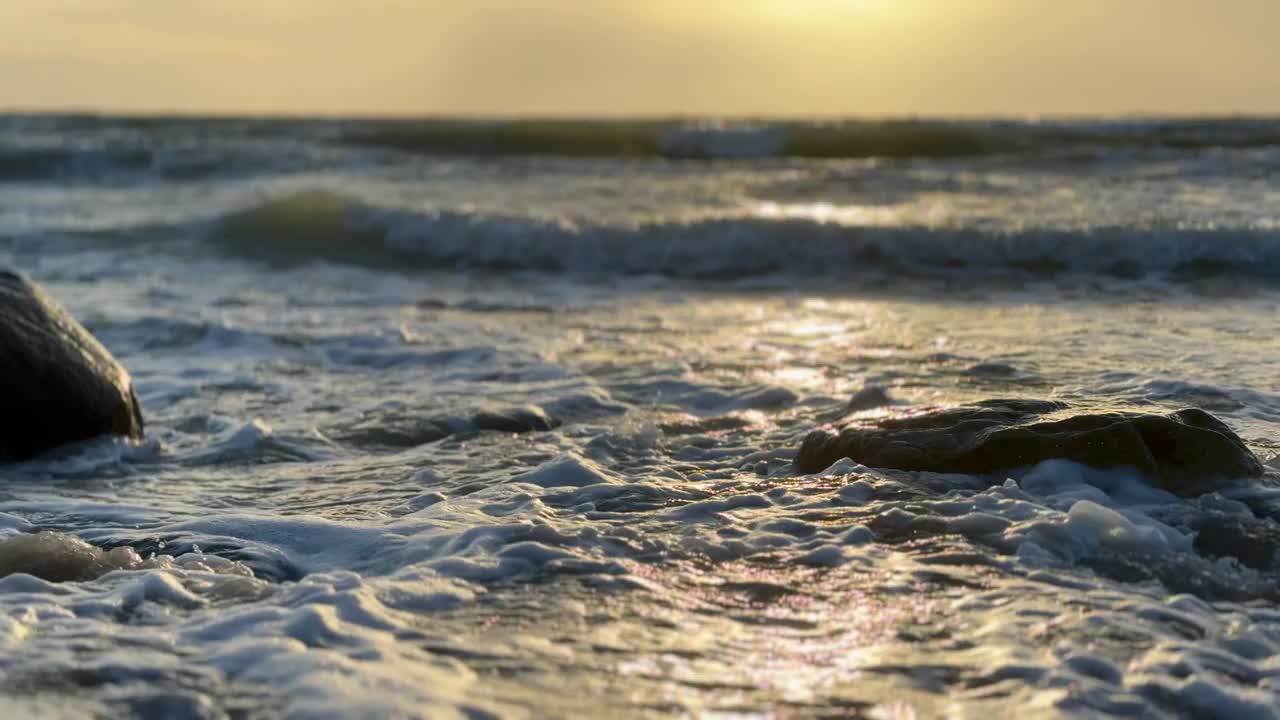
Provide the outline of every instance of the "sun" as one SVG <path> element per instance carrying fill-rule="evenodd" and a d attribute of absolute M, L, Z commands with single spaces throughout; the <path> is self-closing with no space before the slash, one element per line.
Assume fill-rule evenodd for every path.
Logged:
<path fill-rule="evenodd" d="M 751 0 L 749 4 L 755 6 L 757 14 L 781 20 L 829 22 L 861 18 L 885 14 L 903 3 L 892 0 Z"/>

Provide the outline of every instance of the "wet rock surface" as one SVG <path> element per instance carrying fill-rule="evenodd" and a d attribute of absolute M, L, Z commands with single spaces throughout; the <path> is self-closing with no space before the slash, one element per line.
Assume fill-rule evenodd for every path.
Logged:
<path fill-rule="evenodd" d="M 451 437 L 484 431 L 507 433 L 547 432 L 561 426 L 561 420 L 548 414 L 539 406 L 528 405 L 519 407 L 479 412 L 469 418 L 454 416 L 420 417 L 412 413 L 401 412 L 374 414 L 351 425 L 327 429 L 324 434 L 343 443 L 367 449 L 385 449 L 394 450 L 418 446 Z"/>
<path fill-rule="evenodd" d="M 104 435 L 116 435 L 138 439 L 143 436 L 143 421 L 129 375 L 108 350 L 40 288 L 16 272 L 0 269 L 0 388 L 5 400 L 5 410 L 0 416 L 0 461 L 22 461 L 60 446 Z"/>
<path fill-rule="evenodd" d="M 550 416 L 541 408 L 531 405 L 514 408 L 499 411 L 487 411 L 476 414 L 470 421 L 479 429 L 513 433 L 542 432 L 553 430 L 561 424 L 559 420 Z"/>
<path fill-rule="evenodd" d="M 1165 415 L 1126 413 L 1090 413 L 1046 421 L 1043 416 L 1068 410 L 1062 403 L 1030 400 L 990 400 L 969 406 L 883 420 L 874 425 L 846 427 L 838 432 L 818 429 L 806 437 L 793 463 L 800 472 L 817 472 L 846 457 L 868 466 L 903 470 L 984 475 L 1010 471 L 1051 459 L 1065 459 L 1100 468 L 1133 467 L 1165 489 L 1184 496 L 1208 492 L 1233 479 L 1261 476 L 1263 469 L 1259 460 L 1226 424 L 1200 409 L 1186 409 Z"/>

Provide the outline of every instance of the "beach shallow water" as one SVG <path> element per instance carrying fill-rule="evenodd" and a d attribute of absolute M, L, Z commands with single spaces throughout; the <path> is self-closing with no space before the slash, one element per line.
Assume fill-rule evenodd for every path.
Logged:
<path fill-rule="evenodd" d="M 842 134 L 846 157 L 797 157 L 797 128 L 661 135 L 652 155 L 523 146 L 508 153 L 499 134 L 464 155 L 440 153 L 435 132 L 373 123 L 9 117 L 0 151 L 0 262 L 40 281 L 131 370 L 148 425 L 145 443 L 102 440 L 0 471 L 0 693 L 9 712 L 35 717 L 982 717 L 1275 717 L 1280 714 L 1280 460 L 1280 208 L 1279 154 L 1247 125 L 963 126 L 990 142 L 961 153 L 930 149 L 879 159 Z M 1205 409 L 1228 423 L 1267 465 L 1266 476 L 1194 498 L 1174 497 L 1135 472 L 1051 460 L 998 478 L 874 469 L 846 460 L 808 476 L 790 465 L 802 438 L 817 427 L 993 398 L 1055 399 L 1079 411 Z M 847 416 L 850 397 L 877 398 L 885 397 Z"/>

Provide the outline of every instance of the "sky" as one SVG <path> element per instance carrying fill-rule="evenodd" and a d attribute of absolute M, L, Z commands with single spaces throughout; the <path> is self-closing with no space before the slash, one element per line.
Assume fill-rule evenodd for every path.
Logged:
<path fill-rule="evenodd" d="M 603 116 L 1031 116 L 1161 114 L 1280 114 L 1280 0 L 495 0 L 1 0 L 0 5 L 0 109 L 273 114 Z"/>

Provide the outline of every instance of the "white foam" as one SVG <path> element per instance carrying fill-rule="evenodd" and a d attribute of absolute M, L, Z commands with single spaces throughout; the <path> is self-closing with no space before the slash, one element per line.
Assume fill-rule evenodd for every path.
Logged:
<path fill-rule="evenodd" d="M 594 462 L 575 455 L 567 455 L 560 457 L 516 478 L 516 482 L 530 483 L 542 487 L 582 487 L 600 484 L 616 483 L 617 479 Z"/>

